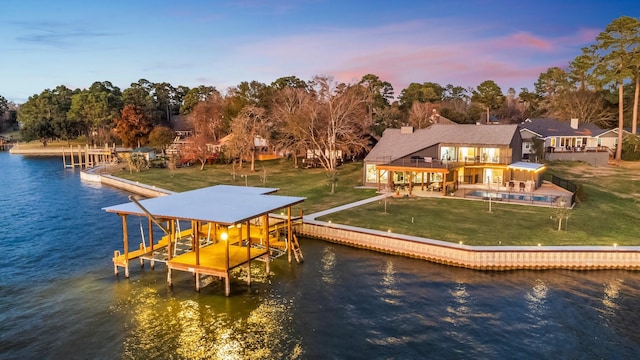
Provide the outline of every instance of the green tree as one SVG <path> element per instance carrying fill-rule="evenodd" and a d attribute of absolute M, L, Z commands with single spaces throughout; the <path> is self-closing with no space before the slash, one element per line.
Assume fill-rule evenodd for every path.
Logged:
<path fill-rule="evenodd" d="M 170 128 L 166 126 L 155 126 L 149 134 L 149 144 L 154 147 L 163 151 L 164 152 L 168 146 L 172 144 L 175 138 L 175 132 Z"/>
<path fill-rule="evenodd" d="M 113 120 L 119 115 L 122 108 L 122 95 L 119 88 L 114 86 L 109 81 L 103 82 L 94 82 L 89 89 L 83 90 L 73 95 L 70 109 L 68 113 L 68 117 L 75 121 L 81 122 L 92 142 L 101 145 L 109 141 L 109 132 L 113 124 Z"/>
<path fill-rule="evenodd" d="M 522 119 L 533 118 L 542 115 L 542 111 L 540 109 L 540 96 L 535 92 L 531 92 L 526 88 L 522 88 L 518 96 L 518 101 L 522 109 Z"/>
<path fill-rule="evenodd" d="M 372 125 L 371 131 L 375 133 L 377 131 L 384 131 L 385 115 L 385 110 L 390 107 L 391 102 L 393 99 L 394 91 L 392 86 L 389 82 L 381 80 L 377 75 L 371 74 L 365 74 L 358 84 L 366 89 L 369 96 L 368 106 L 369 120 Z"/>
<path fill-rule="evenodd" d="M 26 103 L 22 106 L 18 115 L 18 120 L 22 125 L 21 134 L 24 140 L 27 141 L 38 139 L 46 146 L 47 142 L 54 138 L 60 138 L 68 140 L 78 135 L 80 131 L 80 124 L 74 120 L 67 119 L 67 114 L 71 106 L 71 100 L 74 92 L 66 87 L 61 85 L 52 90 L 48 89 L 44 90 L 41 94 L 30 97 Z"/>
<path fill-rule="evenodd" d="M 486 110 L 486 122 L 489 123 L 490 119 L 490 114 L 491 110 L 498 109 L 504 102 L 504 96 L 501 89 L 494 81 L 490 80 L 486 80 L 479 85 L 476 90 L 474 90 L 471 100 L 478 103 L 483 105 Z"/>
<path fill-rule="evenodd" d="M 122 92 L 122 100 L 124 106 L 131 105 L 144 115 L 145 119 L 151 123 L 155 123 L 154 121 L 156 113 L 156 109 L 155 102 L 152 96 L 153 86 L 154 84 L 145 79 L 141 79 L 136 83 L 131 83 L 130 87 L 126 89 Z"/>
<path fill-rule="evenodd" d="M 272 82 L 270 86 L 275 90 L 282 90 L 286 88 L 294 88 L 307 89 L 307 83 L 295 76 L 288 76 L 279 78 Z"/>
<path fill-rule="evenodd" d="M 0 117 L 1 119 L 8 110 L 8 101 L 4 97 L 0 95 Z"/>
<path fill-rule="evenodd" d="M 413 102 L 420 102 L 424 103 L 429 102 L 438 102 L 442 100 L 445 89 L 439 84 L 431 82 L 426 82 L 421 84 L 417 83 L 412 83 L 406 88 L 401 91 L 399 98 L 400 106 L 403 111 L 407 112 L 412 108 Z"/>
<path fill-rule="evenodd" d="M 178 112 L 180 108 L 176 108 L 176 89 L 170 84 L 166 82 L 151 84 L 150 95 L 153 101 L 153 105 L 154 109 L 152 119 L 152 123 L 156 125 L 169 125 L 171 121 L 172 116 Z"/>
<path fill-rule="evenodd" d="M 582 53 L 569 63 L 568 77 L 571 82 L 572 83 L 577 85 L 579 90 L 594 89 L 599 90 L 601 86 L 598 81 L 597 77 L 594 76 L 592 71 L 598 61 L 598 57 L 594 52 L 592 47 L 586 47 L 582 49 Z"/>
<path fill-rule="evenodd" d="M 217 94 L 219 97 L 220 93 L 214 87 L 202 85 L 196 88 L 192 88 L 188 91 L 184 97 L 182 104 L 180 108 L 180 114 L 186 115 L 191 113 L 196 105 L 200 102 L 205 101 L 210 95 Z"/>
<path fill-rule="evenodd" d="M 633 71 L 634 65 L 638 60 L 634 59 L 640 51 L 640 20 L 627 16 L 623 16 L 613 21 L 606 27 L 605 31 L 600 33 L 596 38 L 595 50 L 599 53 L 601 59 L 600 63 L 596 66 L 596 72 L 604 79 L 606 83 L 613 83 L 618 89 L 618 130 L 618 145 L 616 149 L 616 160 L 620 162 L 622 153 L 624 120 L 624 84 L 626 80 L 633 78 Z M 635 122 L 633 132 L 635 133 Z"/>

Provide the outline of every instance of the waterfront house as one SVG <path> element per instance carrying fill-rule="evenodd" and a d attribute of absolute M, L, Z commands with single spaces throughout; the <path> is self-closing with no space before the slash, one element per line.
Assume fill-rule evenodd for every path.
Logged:
<path fill-rule="evenodd" d="M 472 185 L 497 190 L 533 191 L 541 184 L 544 165 L 521 162 L 522 140 L 517 125 L 441 124 L 434 124 L 430 127 L 416 130 L 411 127 L 385 130 L 380 140 L 364 159 L 364 182 L 366 186 L 373 186 L 380 190 L 408 190 L 410 195 L 414 189 L 440 192 L 447 195 L 463 185 Z"/>
<path fill-rule="evenodd" d="M 156 159 L 156 153 L 154 148 L 150 147 L 140 147 L 131 151 L 131 155 L 129 156 L 136 156 L 144 158 L 147 162 L 151 161 Z"/>
<path fill-rule="evenodd" d="M 519 125 L 522 142 L 522 154 L 525 159 L 532 159 L 535 155 L 533 148 L 533 139 L 540 139 L 544 141 L 544 159 L 553 161 L 558 160 L 583 161 L 595 165 L 606 165 L 609 159 L 614 156 L 618 140 L 618 129 L 602 129 L 592 123 L 580 122 L 578 118 L 567 121 L 545 118 L 532 118 L 526 120 Z"/>

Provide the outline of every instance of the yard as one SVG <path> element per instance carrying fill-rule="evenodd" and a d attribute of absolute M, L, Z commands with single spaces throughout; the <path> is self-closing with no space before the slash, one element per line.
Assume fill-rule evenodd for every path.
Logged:
<path fill-rule="evenodd" d="M 391 198 L 329 215 L 320 219 L 345 224 L 471 245 L 604 245 L 637 246 L 640 220 L 640 163 L 626 163 L 620 166 L 593 167 L 582 163 L 558 163 L 550 163 L 547 171 L 583 187 L 586 200 L 575 205 L 561 231 L 557 230 L 557 210 L 553 208 L 524 206 L 515 204 L 494 202 L 490 213 L 488 202 L 449 198 Z M 238 171 L 234 180 L 231 173 L 231 165 L 209 165 L 201 172 L 198 167 L 183 168 L 172 171 L 165 169 L 153 169 L 134 174 L 125 169 L 113 175 L 146 183 L 176 191 L 181 191 L 219 184 L 229 184 L 280 188 L 278 194 L 308 197 L 301 207 L 306 214 L 352 202 L 375 195 L 375 190 L 357 188 L 362 182 L 362 162 L 347 163 L 340 167 L 336 193 L 331 195 L 328 179 L 323 169 L 295 169 L 291 160 L 257 162 L 255 173 L 248 171 L 248 164 Z M 300 207 L 294 210 L 294 215 L 300 211 Z"/>

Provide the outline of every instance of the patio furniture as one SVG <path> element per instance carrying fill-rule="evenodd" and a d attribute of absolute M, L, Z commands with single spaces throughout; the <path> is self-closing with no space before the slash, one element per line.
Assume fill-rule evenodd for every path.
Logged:
<path fill-rule="evenodd" d="M 524 192 L 525 190 L 525 183 L 523 182 L 519 182 L 519 188 L 521 192 Z"/>
<path fill-rule="evenodd" d="M 512 191 L 515 189 L 515 183 L 513 181 L 509 181 L 509 190 Z"/>

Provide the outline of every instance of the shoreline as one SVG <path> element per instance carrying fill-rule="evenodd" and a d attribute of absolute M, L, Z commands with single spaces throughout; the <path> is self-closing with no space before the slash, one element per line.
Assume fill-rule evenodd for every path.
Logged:
<path fill-rule="evenodd" d="M 438 240 L 361 228 L 315 220 L 316 214 L 303 215 L 303 223 L 298 229 L 301 235 L 353 247 L 371 250 L 378 252 L 420 259 L 435 263 L 477 270 L 503 271 L 508 270 L 534 270 L 555 269 L 588 270 L 616 269 L 625 270 L 640 270 L 640 246 L 471 246 Z M 175 192 L 108 175 L 99 174 L 99 167 L 81 171 L 81 180 L 99 183 L 147 197 L 165 196 Z M 366 200 L 346 206 L 357 206 Z M 375 202 L 378 196 L 367 200 Z M 332 210 L 338 212 L 343 206 Z M 331 209 L 322 212 L 331 212 Z"/>

